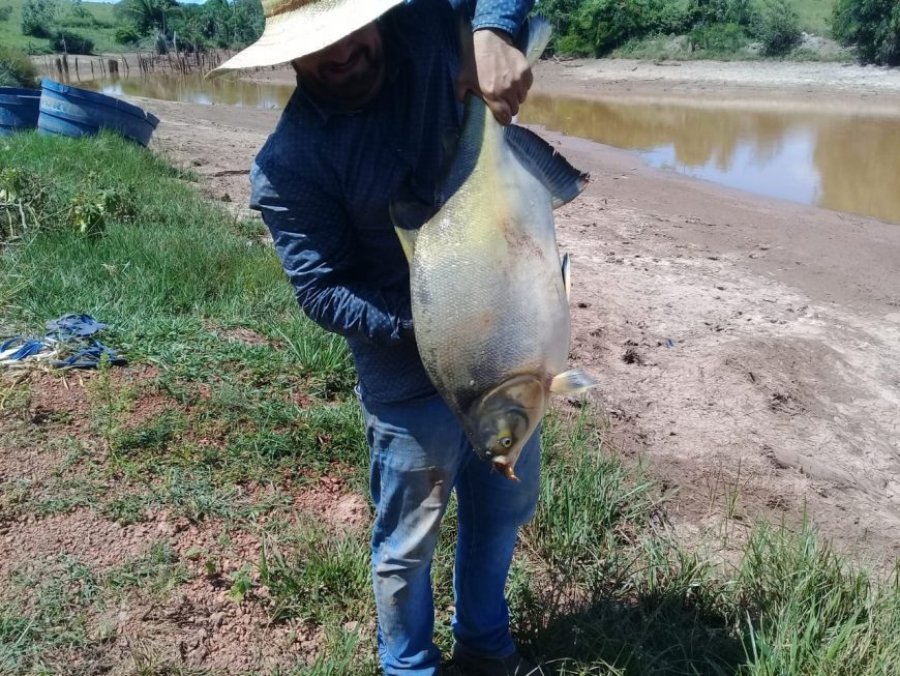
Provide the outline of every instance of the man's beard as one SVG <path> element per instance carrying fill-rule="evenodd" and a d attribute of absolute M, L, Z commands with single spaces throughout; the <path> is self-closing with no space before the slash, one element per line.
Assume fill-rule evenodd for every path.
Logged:
<path fill-rule="evenodd" d="M 343 72 L 340 67 L 336 68 L 331 64 L 323 64 L 318 70 L 312 82 L 303 81 L 306 85 L 311 86 L 317 96 L 343 107 L 353 108 L 362 105 L 370 100 L 381 83 L 381 79 L 384 67 L 383 52 L 380 48 L 375 54 L 367 45 L 360 45 L 347 61 L 348 72 Z"/>

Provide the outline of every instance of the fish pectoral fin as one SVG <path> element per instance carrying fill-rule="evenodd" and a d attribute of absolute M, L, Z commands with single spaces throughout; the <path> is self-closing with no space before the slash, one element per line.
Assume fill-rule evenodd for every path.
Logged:
<path fill-rule="evenodd" d="M 571 266 L 569 253 L 565 253 L 561 263 L 561 271 L 567 300 L 570 300 L 571 290 Z"/>
<path fill-rule="evenodd" d="M 415 245 L 419 230 L 435 213 L 435 207 L 421 202 L 395 200 L 390 203 L 389 212 L 402 247 L 408 261 L 412 262 L 415 249 Z"/>
<path fill-rule="evenodd" d="M 579 369 L 574 369 L 565 372 L 554 377 L 551 382 L 550 391 L 555 394 L 578 394 L 594 387 L 600 386 L 599 383 L 589 375 Z"/>
<path fill-rule="evenodd" d="M 394 227 L 400 242 L 404 253 L 407 259 L 408 263 L 412 263 L 414 255 L 416 242 L 419 230 L 406 230 L 399 227 Z"/>
<path fill-rule="evenodd" d="M 504 130 L 504 135 L 508 145 L 525 168 L 544 184 L 552 196 L 554 209 L 569 202 L 582 192 L 589 180 L 589 175 L 576 169 L 546 141 L 530 130 L 516 125 L 508 125 Z"/>

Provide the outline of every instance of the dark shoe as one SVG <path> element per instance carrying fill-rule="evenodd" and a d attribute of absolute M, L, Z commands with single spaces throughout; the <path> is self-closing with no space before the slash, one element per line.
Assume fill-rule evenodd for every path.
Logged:
<path fill-rule="evenodd" d="M 457 672 L 461 676 L 550 676 L 543 668 L 528 661 L 517 652 L 505 658 L 489 658 L 475 655 L 466 651 L 458 646 L 454 646 L 451 664 L 458 672 L 448 671 L 441 671 L 441 676 L 456 676 Z"/>

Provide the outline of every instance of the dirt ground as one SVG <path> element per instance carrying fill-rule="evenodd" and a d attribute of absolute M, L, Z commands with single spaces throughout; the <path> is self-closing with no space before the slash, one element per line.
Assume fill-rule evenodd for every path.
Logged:
<path fill-rule="evenodd" d="M 806 515 L 841 548 L 884 565 L 900 551 L 900 225 L 754 196 L 648 167 L 630 152 L 542 131 L 577 167 L 590 171 L 592 179 L 586 193 L 557 213 L 560 244 L 573 258 L 573 360 L 603 381 L 596 398 L 610 416 L 616 446 L 627 455 L 640 457 L 670 495 L 669 517 L 684 535 L 700 539 L 720 526 L 723 509 L 739 523 L 762 517 L 795 525 Z M 733 106 L 749 104 L 833 107 L 900 115 L 900 71 L 835 64 L 655 63 L 635 61 L 546 61 L 537 68 L 535 91 L 600 98 L 640 97 Z M 208 195 L 243 210 L 248 196 L 248 169 L 255 153 L 277 121 L 278 112 L 144 100 L 138 100 L 162 119 L 153 142 L 155 150 L 201 174 Z M 255 79 L 290 82 L 291 73 L 266 71 Z"/>

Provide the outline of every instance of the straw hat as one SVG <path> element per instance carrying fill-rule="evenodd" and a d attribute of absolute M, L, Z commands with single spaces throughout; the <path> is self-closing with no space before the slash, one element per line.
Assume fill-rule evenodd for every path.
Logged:
<path fill-rule="evenodd" d="M 325 48 L 371 22 L 396 5 L 400 4 L 405 0 L 262 0 L 265 17 L 265 27 L 262 36 L 254 43 L 209 73 L 206 77 L 215 77 L 226 72 L 242 69 L 269 66 L 285 63 Z"/>

